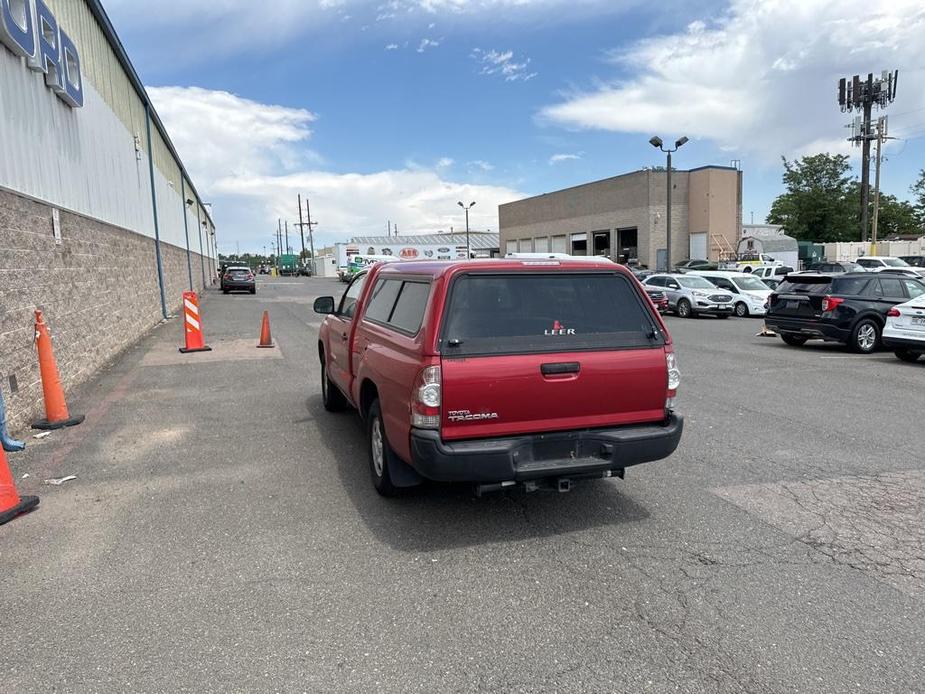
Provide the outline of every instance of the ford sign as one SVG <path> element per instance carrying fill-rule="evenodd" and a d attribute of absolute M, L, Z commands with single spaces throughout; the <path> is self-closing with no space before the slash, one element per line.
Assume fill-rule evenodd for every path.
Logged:
<path fill-rule="evenodd" d="M 72 108 L 83 107 L 83 95 L 79 53 L 71 38 L 59 26 L 56 19 L 43 0 L 0 0 L 0 41 L 17 56 L 25 58 L 28 66 L 33 70 L 44 73 L 46 85 L 63 101 Z"/>

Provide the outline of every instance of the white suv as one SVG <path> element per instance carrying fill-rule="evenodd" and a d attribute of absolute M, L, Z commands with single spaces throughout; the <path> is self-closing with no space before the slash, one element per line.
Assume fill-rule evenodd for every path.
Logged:
<path fill-rule="evenodd" d="M 893 350 L 897 357 L 903 361 L 914 362 L 925 352 L 925 292 L 907 302 L 890 308 L 887 314 L 887 321 L 882 333 L 882 341 L 885 346 Z"/>
<path fill-rule="evenodd" d="M 733 297 L 735 315 L 739 317 L 756 316 L 763 316 L 766 312 L 765 305 L 772 291 L 764 282 L 752 273 L 717 271 L 689 271 L 687 275 L 697 275 L 707 279 L 718 287 L 731 293 Z"/>
<path fill-rule="evenodd" d="M 879 256 L 864 256 L 856 259 L 856 263 L 862 266 L 866 271 L 877 272 L 887 268 L 903 268 L 910 267 L 906 262 L 897 257 Z"/>

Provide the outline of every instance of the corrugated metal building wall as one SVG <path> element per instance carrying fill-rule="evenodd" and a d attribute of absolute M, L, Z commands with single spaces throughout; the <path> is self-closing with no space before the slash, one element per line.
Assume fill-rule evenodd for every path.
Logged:
<path fill-rule="evenodd" d="M 58 365 L 66 388 L 88 379 L 98 367 L 134 341 L 180 304 L 182 290 L 192 287 L 199 291 L 213 282 L 215 269 L 214 225 L 98 0 L 45 0 L 61 29 L 69 35 L 79 53 L 84 102 L 79 108 L 71 108 L 46 85 L 45 76 L 0 43 L 0 383 L 9 403 L 13 426 L 20 425 L 41 407 L 40 383 L 31 344 L 33 308 L 42 306 L 52 327 Z M 163 281 L 159 281 L 154 238 L 159 233 Z M 157 200 L 157 229 L 152 201 L 152 186 Z M 61 238 L 56 240 L 53 220 L 58 217 Z M 149 125 L 154 168 L 149 165 Z"/>

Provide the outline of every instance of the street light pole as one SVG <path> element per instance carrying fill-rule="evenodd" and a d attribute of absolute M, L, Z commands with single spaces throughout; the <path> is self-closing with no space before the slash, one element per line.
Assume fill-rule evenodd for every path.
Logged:
<path fill-rule="evenodd" d="M 674 148 L 666 148 L 661 138 L 657 136 L 653 136 L 649 141 L 652 145 L 663 152 L 667 153 L 667 189 L 666 212 L 666 257 L 667 271 L 671 272 L 672 267 L 671 260 L 672 256 L 671 229 L 672 193 L 672 185 L 671 181 L 672 173 L 672 153 L 677 151 L 683 145 L 688 142 L 688 138 L 684 136 L 676 140 Z"/>
<path fill-rule="evenodd" d="M 466 241 L 467 253 L 466 258 L 471 260 L 470 230 L 469 225 L 469 209 L 477 203 L 475 201 L 471 202 L 468 206 L 463 204 L 460 200 L 457 204 L 465 210 L 466 228 Z"/>

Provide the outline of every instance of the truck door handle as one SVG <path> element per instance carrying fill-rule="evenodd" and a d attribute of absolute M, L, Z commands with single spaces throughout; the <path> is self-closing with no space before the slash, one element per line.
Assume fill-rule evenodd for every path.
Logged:
<path fill-rule="evenodd" d="M 347 333 L 342 333 L 341 338 L 343 342 L 347 341 L 348 337 Z"/>
<path fill-rule="evenodd" d="M 544 376 L 553 375 L 579 373 L 580 369 L 580 362 L 564 362 L 562 363 L 549 363 L 541 365 L 541 372 Z"/>

